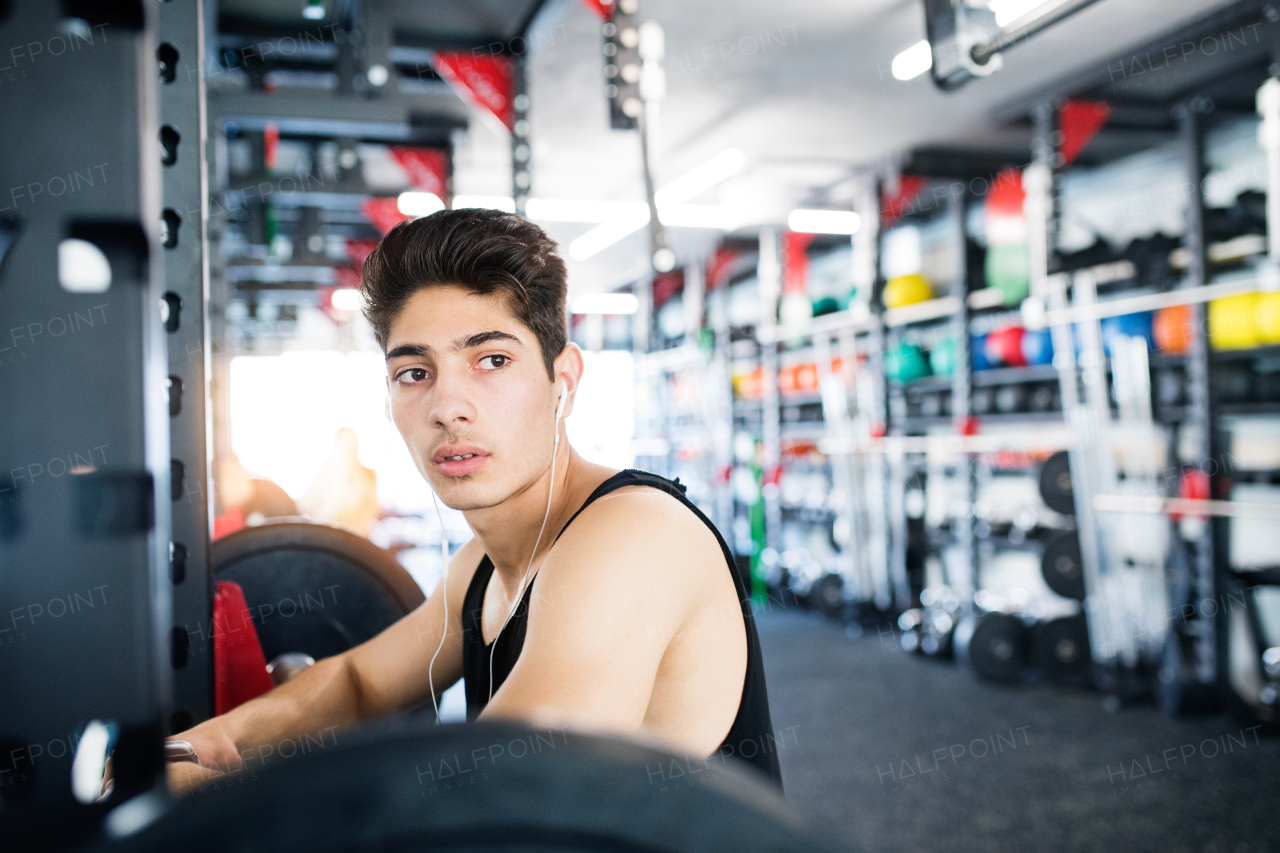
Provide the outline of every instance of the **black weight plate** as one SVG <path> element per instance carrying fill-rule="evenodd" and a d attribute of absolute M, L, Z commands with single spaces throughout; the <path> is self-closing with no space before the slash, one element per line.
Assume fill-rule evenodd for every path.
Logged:
<path fill-rule="evenodd" d="M 1072 616 L 1051 620 L 1039 626 L 1035 637 L 1034 659 L 1037 666 L 1050 680 L 1058 683 L 1082 686 L 1088 683 L 1091 671 L 1091 660 L 1086 617 L 1081 613 Z"/>
<path fill-rule="evenodd" d="M 1025 627 L 1019 617 L 995 612 L 976 617 L 971 615 L 962 619 L 955 630 L 953 640 L 956 660 L 974 670 L 981 677 L 992 681 L 1009 682 L 1017 679 L 1026 662 Z"/>
<path fill-rule="evenodd" d="M 843 614 L 845 602 L 843 590 L 843 579 L 837 574 L 827 574 L 815 582 L 811 588 L 806 599 L 807 603 L 816 610 L 831 618 L 840 618 Z"/>
<path fill-rule="evenodd" d="M 174 803 L 155 822 L 130 837 L 102 845 L 97 853 L 224 853 L 346 853 L 350 851 L 646 851 L 650 853 L 750 853 L 842 850 L 830 833 L 796 810 L 752 768 L 733 769 L 736 760 L 683 758 L 626 741 L 583 735 L 564 729 L 537 731 L 509 723 L 478 723 L 427 728 L 400 721 L 326 735 L 324 745 L 262 767 L 214 790 L 196 793 Z"/>
<path fill-rule="evenodd" d="M 422 590 L 391 553 L 350 532 L 320 524 L 286 522 L 246 528 L 212 543 L 211 568 L 215 580 L 235 581 L 242 588 L 267 661 L 284 652 L 303 652 L 318 660 L 343 652 L 375 636 L 424 602 Z"/>
<path fill-rule="evenodd" d="M 982 415 L 989 414 L 994 410 L 995 404 L 995 389 L 988 387 L 984 387 L 975 389 L 972 394 L 971 403 L 972 412 L 976 415 Z"/>
<path fill-rule="evenodd" d="M 1039 476 L 1039 491 L 1042 499 L 1049 508 L 1061 514 L 1074 515 L 1075 509 L 1068 454 L 1063 450 L 1051 455 L 1042 465 Z"/>
<path fill-rule="evenodd" d="M 1064 597 L 1080 601 L 1084 600 L 1086 592 L 1084 582 L 1081 549 L 1078 535 L 1071 531 L 1058 534 L 1046 544 L 1041 563 L 1042 576 L 1051 590 Z"/>

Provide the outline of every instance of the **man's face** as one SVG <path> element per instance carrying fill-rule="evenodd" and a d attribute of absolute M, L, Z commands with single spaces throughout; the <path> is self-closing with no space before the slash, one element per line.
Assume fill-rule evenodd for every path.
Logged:
<path fill-rule="evenodd" d="M 508 310 L 505 297 L 476 295 L 456 286 L 431 286 L 415 293 L 391 323 L 387 344 L 388 378 L 392 417 L 408 447 L 417 468 L 447 506 L 464 511 L 498 505 L 537 480 L 550 464 L 554 436 L 555 386 L 548 377 L 536 336 Z"/>

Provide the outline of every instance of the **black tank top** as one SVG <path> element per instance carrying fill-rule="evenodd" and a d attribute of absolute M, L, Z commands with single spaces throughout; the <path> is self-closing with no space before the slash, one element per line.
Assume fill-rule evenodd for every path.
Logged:
<path fill-rule="evenodd" d="M 684 496 L 684 486 L 650 473 L 629 469 L 620 472 L 602 483 L 570 519 L 565 528 L 593 501 L 619 488 L 638 485 L 653 487 L 670 494 L 691 510 L 715 534 L 741 603 L 747 638 L 746 674 L 738 711 L 729 732 L 714 758 L 736 757 L 758 768 L 780 787 L 782 783 L 776 748 L 779 740 L 772 729 L 760 645 L 752 614 L 750 599 L 727 545 L 716 528 L 697 507 Z M 465 596 L 461 613 L 463 629 L 463 666 L 468 720 L 475 720 L 487 703 L 489 695 L 489 654 L 493 654 L 494 693 L 501 686 L 515 665 L 524 642 L 532 580 L 507 627 L 499 635 L 496 645 L 484 643 L 481 626 L 484 595 L 494 567 L 486 554 L 478 566 Z"/>

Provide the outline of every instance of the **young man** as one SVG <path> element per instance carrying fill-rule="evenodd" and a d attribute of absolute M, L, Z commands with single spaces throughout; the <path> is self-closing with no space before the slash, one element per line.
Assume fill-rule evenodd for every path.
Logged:
<path fill-rule="evenodd" d="M 566 336 L 566 270 L 553 242 L 536 226 L 511 214 L 471 209 L 443 212 L 396 226 L 364 263 L 362 284 L 367 316 L 386 355 L 391 412 L 418 469 L 442 502 L 463 512 L 475 536 L 452 558 L 446 578 L 422 606 L 377 637 L 345 653 L 326 659 L 272 692 L 177 736 L 193 745 L 201 764 L 170 764 L 171 785 L 180 791 L 208 778 L 207 767 L 239 767 L 241 750 L 417 707 L 465 677 L 468 718 L 503 718 L 641 738 L 693 756 L 738 755 L 780 784 L 759 645 L 746 594 L 721 537 L 675 485 L 653 475 L 617 471 L 583 460 L 562 435 L 584 369 L 581 354 Z"/>

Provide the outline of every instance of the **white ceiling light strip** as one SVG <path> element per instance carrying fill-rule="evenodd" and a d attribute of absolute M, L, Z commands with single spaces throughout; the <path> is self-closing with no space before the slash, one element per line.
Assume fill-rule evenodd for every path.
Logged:
<path fill-rule="evenodd" d="M 711 215 L 708 211 L 712 206 L 688 206 L 691 210 L 680 210 L 681 205 L 723 181 L 737 172 L 745 165 L 745 156 L 740 149 L 730 148 L 718 154 L 694 169 L 655 192 L 655 203 L 664 224 L 675 225 L 677 221 L 697 220 L 699 224 L 692 227 L 724 227 L 729 218 L 727 213 Z M 649 224 L 649 212 L 646 206 L 641 215 L 639 211 L 602 224 L 570 243 L 569 254 L 574 260 L 585 260 Z M 713 221 L 717 224 L 706 224 Z"/>

